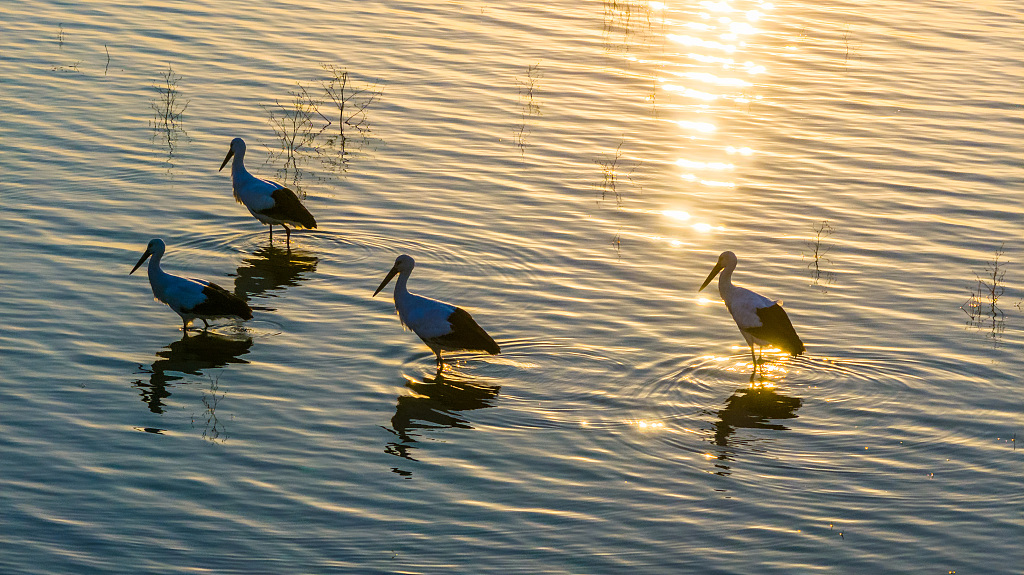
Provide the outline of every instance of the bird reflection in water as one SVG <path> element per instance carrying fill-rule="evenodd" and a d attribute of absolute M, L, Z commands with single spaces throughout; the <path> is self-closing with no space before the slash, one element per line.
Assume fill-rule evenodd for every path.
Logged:
<path fill-rule="evenodd" d="M 190 336 L 186 335 L 181 339 L 170 344 L 156 354 L 158 358 L 148 369 L 140 365 L 138 373 L 149 373 L 150 377 L 148 383 L 140 379 L 133 382 L 133 386 L 141 390 L 141 398 L 152 413 L 161 414 L 165 411 L 165 399 L 171 395 L 169 388 L 174 382 L 183 380 L 188 376 L 201 376 L 205 370 L 223 367 L 230 363 L 249 363 L 240 357 L 248 352 L 254 342 L 251 338 L 230 337 L 207 331 L 203 331 L 196 335 Z M 211 389 L 212 399 L 204 397 L 208 412 L 218 399 L 215 380 Z"/>
<path fill-rule="evenodd" d="M 271 291 L 297 285 L 304 280 L 306 275 L 315 273 L 319 260 L 315 255 L 300 249 L 284 249 L 271 245 L 265 245 L 257 248 L 250 256 L 243 258 L 242 263 L 237 269 L 234 285 L 234 294 L 244 299 L 261 296 Z M 274 308 L 256 308 L 266 311 L 274 311 Z"/>
<path fill-rule="evenodd" d="M 799 417 L 794 413 L 802 406 L 802 400 L 779 393 L 775 385 L 766 384 L 762 377 L 757 382 L 747 387 L 737 389 L 726 401 L 724 407 L 717 412 L 718 419 L 714 424 L 714 434 L 711 442 L 724 449 L 719 450 L 717 467 L 721 470 L 719 474 L 727 475 L 730 468 L 724 462 L 733 460 L 732 451 L 728 447 L 747 442 L 733 437 L 738 428 L 755 429 L 788 430 L 786 426 L 775 421 Z"/>
<path fill-rule="evenodd" d="M 390 429 L 385 428 L 397 437 L 397 441 L 388 443 L 384 452 L 416 462 L 413 456 L 414 445 L 422 435 L 416 430 L 431 430 L 452 428 L 467 429 L 473 428 L 467 419 L 460 416 L 461 412 L 491 407 L 500 390 L 500 386 L 483 384 L 449 375 L 438 374 L 435 378 L 424 377 L 422 381 L 407 380 L 406 385 L 414 394 L 399 396 Z M 393 472 L 409 477 L 410 472 L 393 467 Z"/>

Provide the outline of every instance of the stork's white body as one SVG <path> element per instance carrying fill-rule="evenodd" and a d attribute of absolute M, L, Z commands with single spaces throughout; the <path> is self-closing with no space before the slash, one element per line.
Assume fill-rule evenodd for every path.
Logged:
<path fill-rule="evenodd" d="M 717 263 L 699 290 L 703 290 L 720 272 L 719 292 L 736 324 L 750 349 L 752 358 L 756 365 L 758 361 L 754 355 L 753 346 L 775 346 L 793 355 L 799 355 L 805 351 L 803 343 L 797 335 L 786 313 L 781 306 L 781 302 L 772 300 L 751 290 L 732 284 L 732 276 L 738 261 L 734 253 L 727 251 L 721 254 Z"/>
<path fill-rule="evenodd" d="M 257 220 L 270 227 L 270 234 L 272 240 L 273 225 L 282 225 L 285 229 L 290 244 L 290 230 L 288 226 L 307 228 L 317 228 L 315 219 L 301 203 L 293 191 L 274 181 L 257 178 L 248 172 L 244 166 L 245 144 L 241 138 L 234 138 L 222 165 L 221 170 L 231 160 L 231 173 L 233 193 L 236 201 L 243 204 Z"/>
<path fill-rule="evenodd" d="M 410 292 L 407 287 L 408 274 L 399 276 L 394 289 L 394 303 L 402 325 L 413 332 L 426 342 L 452 333 L 452 327 L 448 319 L 457 310 L 456 306 L 447 303 Z"/>
<path fill-rule="evenodd" d="M 252 319 L 251 310 L 245 302 L 214 283 L 205 280 L 181 277 L 162 271 L 161 260 L 167 248 L 161 239 L 153 239 L 131 273 L 140 267 L 146 258 L 152 256 L 148 265 L 148 276 L 154 298 L 168 306 L 182 318 L 184 330 L 194 319 L 202 319 L 207 326 L 207 320 L 222 317 L 238 317 L 242 319 Z"/>
<path fill-rule="evenodd" d="M 436 354 L 439 371 L 443 364 L 441 351 L 485 351 L 493 355 L 501 352 L 499 346 L 475 321 L 468 312 L 451 304 L 412 293 L 408 290 L 407 283 L 415 263 L 411 257 L 404 255 L 398 257 L 392 269 L 374 293 L 375 296 L 395 275 L 399 275 L 394 290 L 394 302 L 402 325 L 411 330 Z"/>
<path fill-rule="evenodd" d="M 275 190 L 285 187 L 276 182 L 255 177 L 245 169 L 242 155 L 236 153 L 232 163 L 231 172 L 233 194 L 238 202 L 243 204 L 254 217 L 262 223 L 268 225 L 281 224 L 280 220 L 263 214 L 262 211 L 272 209 L 275 204 L 272 195 Z"/>
<path fill-rule="evenodd" d="M 770 343 L 753 335 L 746 330 L 752 328 L 762 327 L 763 323 L 757 314 L 757 310 L 769 308 L 779 302 L 770 299 L 749 289 L 733 285 L 731 281 L 731 270 L 727 273 L 723 272 L 719 280 L 719 292 L 737 326 L 741 332 L 748 345 L 770 346 Z"/>

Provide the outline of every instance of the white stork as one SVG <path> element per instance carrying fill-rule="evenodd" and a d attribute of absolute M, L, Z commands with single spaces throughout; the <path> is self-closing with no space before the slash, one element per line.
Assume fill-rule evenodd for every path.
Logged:
<path fill-rule="evenodd" d="M 373 294 L 374 297 L 389 283 L 397 273 L 398 277 L 394 291 L 394 301 L 400 320 L 404 327 L 412 330 L 436 354 L 439 373 L 443 366 L 441 351 L 484 351 L 492 355 L 500 353 L 499 346 L 474 320 L 470 314 L 463 309 L 444 302 L 411 293 L 407 287 L 407 282 L 415 265 L 413 258 L 407 255 L 399 255 L 392 268 Z"/>
<path fill-rule="evenodd" d="M 753 347 L 756 343 L 760 348 L 769 345 L 774 346 L 794 356 L 802 354 L 805 350 L 804 345 L 796 333 L 788 316 L 782 307 L 781 302 L 775 301 L 748 289 L 734 286 L 732 282 L 732 274 L 737 265 L 737 257 L 732 251 L 725 251 L 720 255 L 716 264 L 698 291 L 702 290 L 721 272 L 719 283 L 719 292 L 742 335 L 750 347 L 751 354 L 755 367 L 759 361 L 754 355 Z"/>
<path fill-rule="evenodd" d="M 209 327 L 208 319 L 224 317 L 237 317 L 246 321 L 253 317 L 250 307 L 241 299 L 214 283 L 198 279 L 185 278 L 166 273 L 160 266 L 160 261 L 165 252 L 166 246 L 160 238 L 151 239 L 144 253 L 129 274 L 133 273 L 152 255 L 148 268 L 148 276 L 155 299 L 167 305 L 183 319 L 183 329 L 187 333 L 189 323 L 198 318 L 203 320 L 205 326 Z"/>
<path fill-rule="evenodd" d="M 221 166 L 220 171 L 234 157 L 231 170 L 232 184 L 234 197 L 238 203 L 242 203 L 256 219 L 270 227 L 270 238 L 272 242 L 273 224 L 281 225 L 286 230 L 286 242 L 290 247 L 290 230 L 288 226 L 316 229 L 317 225 L 315 219 L 303 205 L 293 191 L 273 181 L 256 178 L 246 170 L 243 163 L 246 146 L 242 139 L 236 137 L 231 141 L 229 150 Z"/>

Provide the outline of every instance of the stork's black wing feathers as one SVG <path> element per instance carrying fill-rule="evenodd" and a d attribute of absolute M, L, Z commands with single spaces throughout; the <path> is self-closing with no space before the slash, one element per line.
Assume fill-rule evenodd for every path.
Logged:
<path fill-rule="evenodd" d="M 306 209 L 293 191 L 283 187 L 273 191 L 271 195 L 274 201 L 274 206 L 260 211 L 260 213 L 274 219 L 295 225 L 313 229 L 317 227 L 316 221 L 310 212 Z"/>
<path fill-rule="evenodd" d="M 252 319 L 253 315 L 251 309 L 246 302 L 216 284 L 209 282 L 203 287 L 203 293 L 206 299 L 192 308 L 185 311 L 200 317 L 218 317 L 237 316 L 244 320 Z"/>
<path fill-rule="evenodd" d="M 461 308 L 457 307 L 448 319 L 453 329 L 450 333 L 431 339 L 435 342 L 445 348 L 456 350 L 484 351 L 492 355 L 500 353 L 500 347 L 475 321 L 470 314 Z"/>
<path fill-rule="evenodd" d="M 747 332 L 756 337 L 777 346 L 782 350 L 795 356 L 801 354 L 805 351 L 805 347 L 796 332 L 788 316 L 781 306 L 777 303 L 772 306 L 755 310 L 762 323 L 760 327 L 745 328 Z"/>

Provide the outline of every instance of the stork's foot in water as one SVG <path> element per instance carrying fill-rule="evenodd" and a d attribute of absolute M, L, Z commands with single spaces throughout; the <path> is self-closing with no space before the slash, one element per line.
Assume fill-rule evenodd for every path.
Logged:
<path fill-rule="evenodd" d="M 759 355 L 755 355 L 752 344 L 750 347 L 750 351 L 753 365 L 755 370 L 765 362 Z"/>

